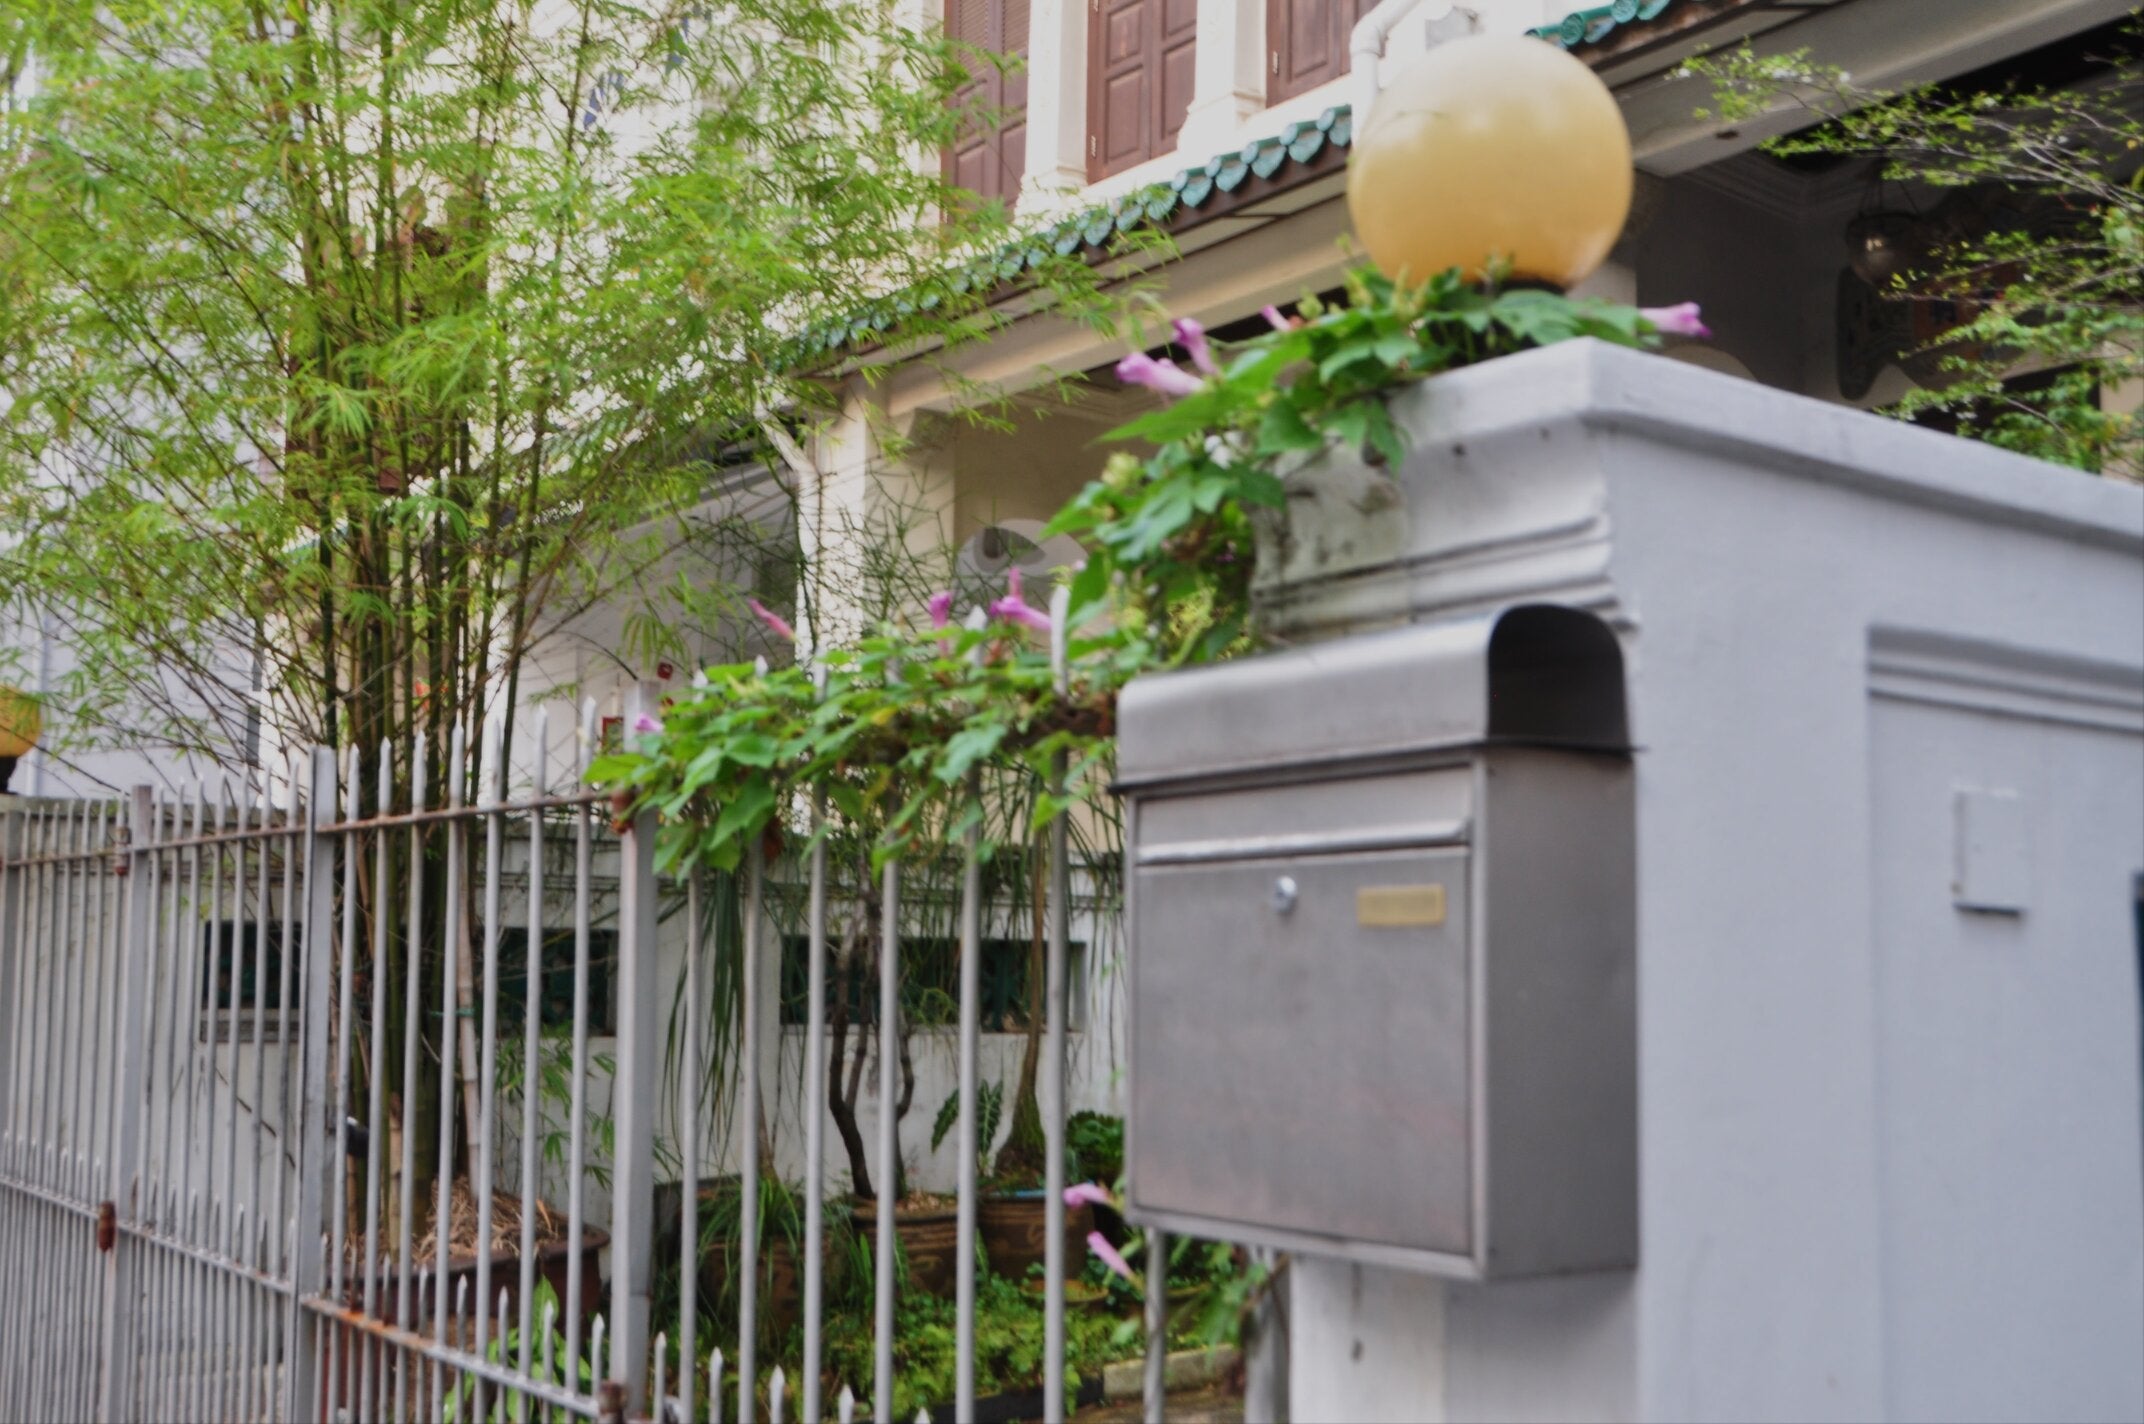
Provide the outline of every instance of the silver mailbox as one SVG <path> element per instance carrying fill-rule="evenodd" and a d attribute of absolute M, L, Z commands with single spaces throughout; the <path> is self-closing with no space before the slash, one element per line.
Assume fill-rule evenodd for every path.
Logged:
<path fill-rule="evenodd" d="M 1119 791 L 1127 798 L 1131 1003 L 1127 1176 L 1133 1219 L 1165 1229 L 1482 1279 L 1622 1267 L 1637 1261 L 1633 793 L 1620 647 L 1608 626 L 1581 610 L 1531 604 L 1481 618 L 1420 625 L 1132 683 L 1119 704 Z"/>

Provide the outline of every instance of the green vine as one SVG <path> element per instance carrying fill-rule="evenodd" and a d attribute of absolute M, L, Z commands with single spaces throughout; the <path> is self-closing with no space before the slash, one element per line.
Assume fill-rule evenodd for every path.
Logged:
<path fill-rule="evenodd" d="M 1047 533 L 1075 536 L 1090 553 L 1048 614 L 1027 604 L 1019 587 L 956 625 L 948 592 L 931 600 L 929 626 L 883 625 L 851 646 L 824 651 L 817 668 L 736 664 L 710 669 L 663 713 L 629 730 L 628 749 L 597 760 L 589 775 L 628 805 L 661 813 L 661 865 L 735 868 L 749 844 L 777 837 L 816 796 L 833 812 L 822 825 L 871 829 L 879 863 L 918 840 L 951 843 L 982 822 L 974 776 L 988 768 L 1044 778 L 1062 757 L 1065 789 L 1041 793 L 1031 815 L 1038 827 L 1105 788 L 1118 688 L 1144 672 L 1227 657 L 1251 647 L 1252 510 L 1282 506 L 1287 465 L 1335 443 L 1392 466 L 1406 453 L 1385 401 L 1393 389 L 1443 371 L 1579 336 L 1644 347 L 1665 331 L 1701 334 L 1692 308 L 1649 311 L 1547 291 L 1470 285 L 1455 270 L 1409 286 L 1360 269 L 1348 275 L 1346 305 L 1303 300 L 1292 318 L 1268 308 L 1269 332 L 1223 348 L 1186 319 L 1173 324 L 1193 369 L 1136 353 L 1117 372 L 1173 399 L 1110 434 L 1156 447 L 1145 460 L 1121 451 L 1052 521 Z M 1040 634 L 1063 639 L 1062 686 Z"/>

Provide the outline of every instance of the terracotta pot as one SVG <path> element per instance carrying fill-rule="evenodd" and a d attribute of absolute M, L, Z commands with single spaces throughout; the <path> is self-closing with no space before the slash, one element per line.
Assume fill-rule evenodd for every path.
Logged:
<path fill-rule="evenodd" d="M 961 1245 L 958 1229 L 957 1208 L 933 1208 L 918 1211 L 897 1207 L 894 1226 L 897 1244 L 907 1263 L 908 1281 L 913 1288 L 949 1300 L 956 1294 L 958 1262 Z M 868 1249 L 875 1249 L 877 1226 L 877 1204 L 867 1199 L 855 1204 L 855 1227 Z"/>
<path fill-rule="evenodd" d="M 1042 1264 L 1046 1249 L 1046 1200 L 1043 1191 L 983 1195 L 979 1207 L 979 1227 L 992 1268 L 998 1274 L 1020 1282 L 1026 1278 L 1029 1266 Z M 1095 1229 L 1092 1209 L 1084 1203 L 1066 1210 L 1064 1218 L 1065 1264 L 1068 1277 L 1078 1275 L 1086 1250 L 1086 1236 Z"/>

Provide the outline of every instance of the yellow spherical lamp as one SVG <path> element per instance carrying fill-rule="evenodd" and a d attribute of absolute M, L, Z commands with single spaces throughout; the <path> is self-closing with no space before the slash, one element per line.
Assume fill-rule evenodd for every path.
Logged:
<path fill-rule="evenodd" d="M 1477 279 L 1499 258 L 1510 263 L 1509 279 L 1569 287 L 1596 270 L 1618 238 L 1630 207 L 1633 181 L 1629 135 L 1619 107 L 1602 81 L 1580 61 L 1547 42 L 1527 36 L 1474 36 L 1441 43 L 1400 68 L 1378 96 L 1355 136 L 1346 193 L 1356 236 L 1381 271 L 1420 279 L 1454 266 Z"/>
<path fill-rule="evenodd" d="M 0 794 L 6 794 L 15 764 L 19 758 L 27 756 L 36 744 L 42 730 L 41 711 L 38 702 L 12 687 L 0 684 Z"/>

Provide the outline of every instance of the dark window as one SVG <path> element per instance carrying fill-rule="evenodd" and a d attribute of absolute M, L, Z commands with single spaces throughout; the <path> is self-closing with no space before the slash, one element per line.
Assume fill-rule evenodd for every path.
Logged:
<path fill-rule="evenodd" d="M 944 156 L 946 181 L 1010 208 L 1015 204 L 1025 171 L 1027 76 L 1024 63 L 1028 50 L 1029 0 L 947 0 L 945 23 L 949 37 L 987 52 L 1017 57 L 1023 63 L 1003 71 L 983 56 L 968 56 L 963 60 L 976 76 L 956 97 L 956 104 L 973 115 Z"/>
<path fill-rule="evenodd" d="M 576 934 L 570 926 L 560 928 L 546 927 L 541 945 L 539 1003 L 539 1022 L 544 1028 L 572 1028 Z M 612 997 L 612 968 L 617 957 L 618 937 L 615 929 L 591 929 L 589 938 L 588 1011 L 587 1032 L 598 1037 L 615 1033 Z M 499 1015 L 502 1026 L 523 1024 L 527 974 L 527 930 L 518 926 L 500 928 L 498 984 Z"/>
<path fill-rule="evenodd" d="M 1354 26 L 1373 6 L 1376 0 L 1267 0 L 1268 75 L 1267 80 L 1267 103 L 1276 103 L 1307 91 L 1347 73 L 1350 66 L 1349 41 Z"/>
<path fill-rule="evenodd" d="M 959 949 L 956 938 L 924 937 L 901 941 L 901 1002 L 912 1023 L 920 1027 L 951 1025 L 958 1021 Z M 981 943 L 979 1024 L 983 1032 L 1016 1032 L 1026 1028 L 1032 946 L 1026 939 L 984 938 Z M 801 1026 L 808 1020 L 808 937 L 792 935 L 783 937 L 781 1023 Z M 875 966 L 867 966 L 844 985 L 830 961 L 827 990 L 830 1011 L 846 992 L 850 1023 L 874 1023 L 879 999 Z M 1068 978 L 1076 978 L 1085 944 L 1068 944 Z M 1082 1017 L 1074 1006 L 1071 1027 L 1078 1028 Z"/>
<path fill-rule="evenodd" d="M 207 1012 L 202 1027 L 203 1036 L 225 1041 L 247 1041 L 254 1036 L 256 1015 L 261 1018 L 261 1037 L 279 1041 L 284 1027 L 281 1018 L 286 926 L 274 922 L 266 927 L 265 941 L 258 922 L 214 921 L 202 924 L 200 1004 Z M 294 946 L 303 937 L 291 926 Z M 297 1027 L 295 1013 L 289 1026 L 294 1033 Z"/>
<path fill-rule="evenodd" d="M 1191 101 L 1196 35 L 1196 0 L 1089 0 L 1088 180 L 1092 182 L 1173 150 Z"/>

